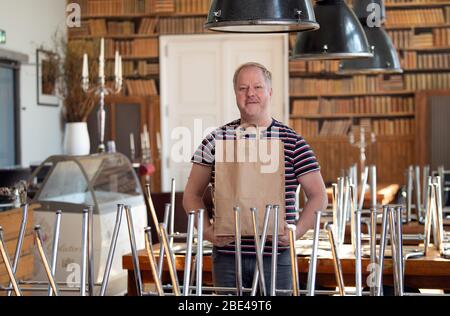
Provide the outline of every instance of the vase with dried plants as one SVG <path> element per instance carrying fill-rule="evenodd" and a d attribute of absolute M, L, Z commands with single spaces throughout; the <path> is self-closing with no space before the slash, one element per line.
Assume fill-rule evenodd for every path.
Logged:
<path fill-rule="evenodd" d="M 63 99 L 63 114 L 66 122 L 86 122 L 89 115 L 99 101 L 99 97 L 93 92 L 84 92 L 81 85 L 83 54 L 87 53 L 90 60 L 98 60 L 98 49 L 99 45 L 98 41 L 74 40 L 62 44 L 63 51 L 61 55 L 64 56 L 62 62 L 62 72 L 60 88 Z M 89 66 L 89 72 L 91 75 L 90 81 L 95 82 L 94 74 L 98 72 L 98 63 L 92 62 Z"/>
<path fill-rule="evenodd" d="M 66 123 L 64 138 L 64 153 L 72 155 L 82 155 L 89 154 L 90 150 L 90 145 L 89 134 L 87 128 L 87 121 L 90 114 L 99 101 L 98 95 L 93 92 L 85 92 L 82 88 L 82 71 L 83 55 L 87 54 L 92 61 L 98 60 L 99 40 L 87 41 L 89 40 L 72 40 L 68 41 L 66 37 L 54 34 L 54 51 L 57 58 L 51 60 L 56 64 L 58 69 L 57 80 L 57 94 L 62 100 L 62 114 Z M 92 74 L 90 81 L 95 82 L 94 74 L 98 72 L 98 63 L 92 62 L 89 66 L 89 73 Z"/>

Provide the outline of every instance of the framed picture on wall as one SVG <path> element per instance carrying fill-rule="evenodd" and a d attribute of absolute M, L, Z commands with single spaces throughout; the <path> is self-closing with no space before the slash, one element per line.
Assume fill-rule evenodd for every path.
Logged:
<path fill-rule="evenodd" d="M 37 103 L 40 105 L 55 106 L 59 106 L 59 101 L 57 95 L 57 85 L 58 63 L 57 55 L 52 52 L 38 49 L 36 53 L 37 79 Z"/>

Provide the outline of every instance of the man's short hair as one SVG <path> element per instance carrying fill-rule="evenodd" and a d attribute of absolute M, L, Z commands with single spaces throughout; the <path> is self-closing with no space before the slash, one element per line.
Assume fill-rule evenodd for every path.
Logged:
<path fill-rule="evenodd" d="M 234 74 L 233 81 L 233 86 L 236 87 L 238 75 L 244 68 L 248 68 L 255 67 L 261 70 L 266 81 L 269 85 L 269 87 L 271 86 L 272 82 L 272 75 L 271 73 L 266 67 L 259 63 L 255 62 L 248 62 L 244 64 L 243 64 L 237 68 Z"/>

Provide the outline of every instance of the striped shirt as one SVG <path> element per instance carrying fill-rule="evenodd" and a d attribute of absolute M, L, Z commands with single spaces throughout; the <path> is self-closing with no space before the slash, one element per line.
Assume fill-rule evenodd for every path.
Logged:
<path fill-rule="evenodd" d="M 281 139 L 284 145 L 285 175 L 285 195 L 286 223 L 295 225 L 298 213 L 295 207 L 295 196 L 296 190 L 299 184 L 297 178 L 311 172 L 320 170 L 317 160 L 312 150 L 305 140 L 292 129 L 273 118 L 271 125 L 261 134 L 261 138 L 269 139 L 274 138 Z M 191 160 L 191 162 L 212 167 L 211 182 L 214 192 L 215 178 L 215 139 L 235 140 L 236 136 L 235 129 L 240 126 L 240 118 L 216 129 L 207 135 L 195 152 Z M 241 247 L 243 254 L 255 254 L 254 238 L 248 237 L 242 237 Z M 234 243 L 217 249 L 220 252 L 233 254 L 235 251 Z M 272 249 L 270 243 L 265 244 L 264 254 L 271 254 Z M 280 246 L 279 251 L 289 248 Z M 252 137 L 247 134 L 246 137 Z"/>

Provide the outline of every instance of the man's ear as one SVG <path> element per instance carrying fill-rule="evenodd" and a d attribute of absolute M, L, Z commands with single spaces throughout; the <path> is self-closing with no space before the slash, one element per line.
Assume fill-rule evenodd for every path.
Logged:
<path fill-rule="evenodd" d="M 272 98 L 273 91 L 272 86 L 269 91 L 270 98 L 271 96 Z"/>

